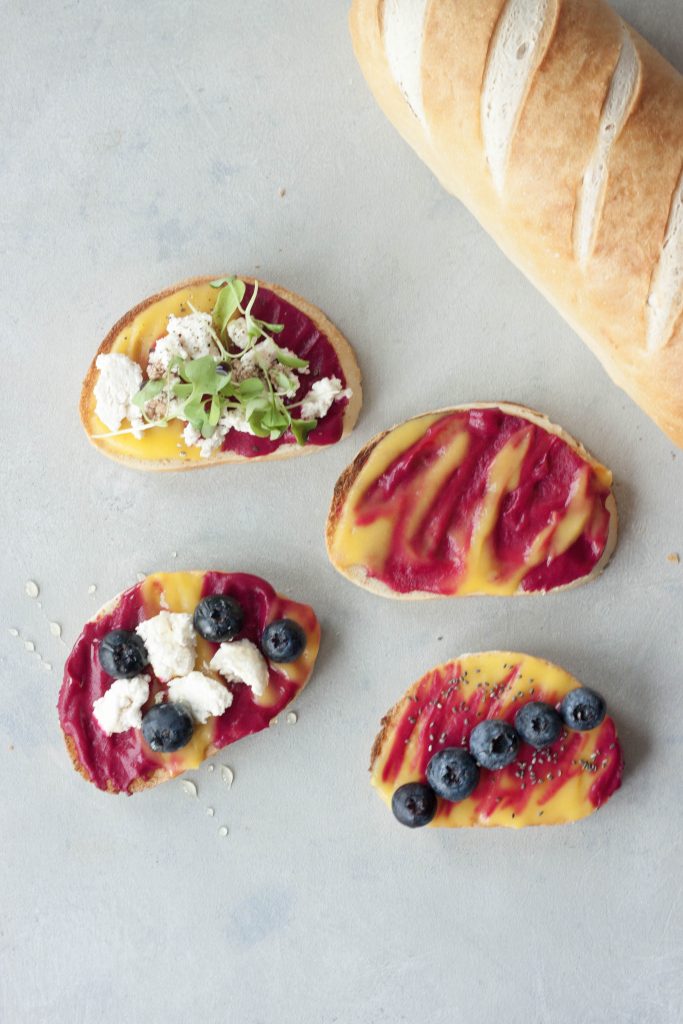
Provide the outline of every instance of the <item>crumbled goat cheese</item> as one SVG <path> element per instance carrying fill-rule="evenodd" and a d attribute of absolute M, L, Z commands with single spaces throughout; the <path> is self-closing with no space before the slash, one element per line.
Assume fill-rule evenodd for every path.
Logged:
<path fill-rule="evenodd" d="M 257 367 L 266 372 L 276 365 L 285 372 L 292 372 L 279 362 L 278 358 L 280 354 L 294 358 L 298 358 L 295 353 L 288 349 L 279 347 L 270 337 L 266 337 L 250 349 L 241 357 L 240 362 L 244 368 Z M 308 368 L 298 368 L 296 373 L 308 373 Z"/>
<path fill-rule="evenodd" d="M 223 413 L 211 437 L 206 439 L 188 422 L 182 435 L 187 446 L 195 446 L 199 448 L 201 457 L 208 458 L 220 448 L 229 430 L 234 429 L 241 432 L 254 435 L 254 432 L 248 422 L 242 409 L 230 409 Z"/>
<path fill-rule="evenodd" d="M 122 353 L 100 354 L 96 360 L 96 368 L 100 371 L 98 379 L 93 389 L 96 401 L 96 416 L 112 431 L 117 431 L 124 419 L 129 419 L 135 437 L 141 437 L 142 414 L 140 409 L 132 404 L 132 400 L 142 386 L 142 370 L 138 364 Z"/>
<path fill-rule="evenodd" d="M 314 419 L 320 419 L 326 415 L 334 401 L 351 397 L 352 393 L 350 389 L 343 389 L 340 380 L 336 377 L 326 377 L 314 383 L 303 401 L 301 408 L 301 418 L 305 420 Z"/>
<path fill-rule="evenodd" d="M 255 436 L 243 409 L 240 408 L 228 410 L 222 415 L 219 421 L 219 426 L 224 429 L 224 437 L 230 429 L 234 429 L 240 432 L 247 433 Z"/>
<path fill-rule="evenodd" d="M 253 362 L 245 363 L 245 360 L 243 358 L 233 360 L 230 367 L 231 381 L 235 384 L 239 383 L 244 380 L 253 378 L 259 376 L 259 367 Z"/>
<path fill-rule="evenodd" d="M 272 339 L 267 337 L 255 345 L 241 357 L 240 361 L 244 367 L 259 367 L 261 370 L 266 371 L 277 362 L 278 351 L 278 347 Z"/>
<path fill-rule="evenodd" d="M 160 394 L 146 402 L 144 406 L 144 413 L 148 420 L 153 421 L 165 419 L 170 420 L 179 417 L 182 412 L 182 403 L 165 389 Z"/>
<path fill-rule="evenodd" d="M 251 339 L 248 333 L 246 318 L 240 317 L 230 321 L 227 327 L 227 332 L 231 341 L 238 349 L 243 350 L 250 343 Z"/>
<path fill-rule="evenodd" d="M 184 317 L 176 317 L 172 315 L 168 318 L 167 334 L 156 342 L 154 349 L 150 352 L 147 371 L 149 379 L 159 379 L 166 375 L 171 360 L 177 357 L 184 359 L 195 359 L 211 354 L 216 356 L 217 350 L 211 331 L 212 317 L 207 313 L 193 313 Z"/>
<path fill-rule="evenodd" d="M 190 423 L 188 421 L 183 431 L 183 438 L 187 446 L 192 446 L 197 445 L 202 439 L 201 433 Z"/>
<path fill-rule="evenodd" d="M 173 679 L 169 684 L 168 691 L 170 701 L 187 703 L 194 719 L 201 724 L 205 723 L 209 717 L 222 715 L 231 705 L 233 700 L 233 695 L 223 683 L 198 671 L 193 671 L 185 676 Z"/>
<path fill-rule="evenodd" d="M 220 673 L 228 682 L 242 682 L 249 686 L 256 696 L 262 696 L 268 686 L 269 676 L 268 664 L 259 650 L 250 640 L 242 640 L 222 643 L 210 663 L 210 668 Z"/>
<path fill-rule="evenodd" d="M 184 427 L 183 436 L 186 445 L 199 447 L 201 458 L 209 458 L 215 451 L 219 449 L 229 427 L 222 425 L 222 418 L 214 430 L 213 434 L 208 438 L 204 438 L 198 430 L 189 423 Z"/>
<path fill-rule="evenodd" d="M 174 613 L 162 611 L 155 616 L 139 624 L 135 631 L 144 641 L 153 671 L 158 678 L 163 681 L 188 674 L 194 667 L 196 652 L 195 648 L 196 638 L 191 615 L 183 613 Z"/>
<path fill-rule="evenodd" d="M 100 727 L 108 736 L 126 731 L 132 728 L 140 728 L 142 720 L 141 709 L 148 698 L 150 677 L 146 674 L 127 679 L 118 679 L 114 681 L 104 695 L 93 702 L 93 714 Z"/>

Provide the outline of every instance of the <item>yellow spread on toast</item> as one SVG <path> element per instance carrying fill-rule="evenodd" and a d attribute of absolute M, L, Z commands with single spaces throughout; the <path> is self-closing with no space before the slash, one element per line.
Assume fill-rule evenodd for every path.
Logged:
<path fill-rule="evenodd" d="M 218 292 L 207 283 L 184 288 L 154 303 L 137 315 L 132 322 L 121 331 L 114 341 L 110 352 L 121 353 L 138 362 L 145 373 L 150 351 L 154 343 L 167 332 L 167 320 L 170 315 L 181 317 L 191 314 L 190 302 L 198 312 L 212 312 Z M 96 444 L 116 454 L 151 461 L 183 458 L 183 461 L 196 461 L 202 459 L 198 447 L 185 445 L 183 439 L 184 423 L 174 420 L 165 427 L 156 427 L 144 431 L 140 440 L 129 434 L 99 439 Z M 92 435 L 106 434 L 110 431 L 95 414 L 96 400 L 91 392 L 89 403 L 89 429 Z M 124 421 L 121 430 L 130 427 L 129 421 Z"/>
<path fill-rule="evenodd" d="M 482 719 L 461 707 L 465 704 L 483 711 L 483 717 L 509 718 L 505 711 L 531 701 L 545 701 L 554 705 L 580 683 L 559 666 L 528 655 L 506 652 L 467 654 L 426 674 L 395 710 L 371 771 L 371 783 L 390 807 L 394 791 L 407 782 L 425 782 L 423 765 L 440 748 L 465 745 L 471 729 Z M 588 793 L 603 773 L 616 780 L 616 789 L 621 775 L 621 755 L 612 721 L 608 717 L 598 728 L 583 733 L 571 732 L 551 748 L 525 755 L 523 769 L 515 763 L 501 771 L 481 770 L 479 783 L 471 796 L 457 803 L 439 800 L 439 809 L 430 827 L 504 826 L 518 828 L 533 825 L 561 824 L 587 817 L 598 808 Z M 440 714 L 439 733 L 430 730 L 431 718 Z M 449 697 L 443 697 L 457 674 L 457 684 Z M 393 763 L 388 780 L 384 778 L 389 760 Z M 410 698 L 413 693 L 426 699 L 414 703 Z M 398 743 L 399 771 L 395 771 Z M 571 752 L 562 754 L 562 746 Z"/>
<path fill-rule="evenodd" d="M 342 572 L 360 568 L 370 577 L 380 578 L 396 543 L 407 563 L 429 559 L 429 526 L 431 509 L 451 477 L 466 457 L 471 436 L 466 425 L 439 441 L 438 457 L 417 464 L 410 482 L 410 506 L 403 495 L 397 502 L 388 497 L 382 509 L 367 515 L 375 500 L 366 501 L 369 490 L 395 462 L 423 437 L 431 426 L 452 413 L 437 413 L 418 417 L 391 430 L 378 442 L 351 485 L 333 529 L 330 544 L 330 559 Z M 567 551 L 589 525 L 596 512 L 595 497 L 587 492 L 592 472 L 603 486 L 610 487 L 612 474 L 598 463 L 587 464 L 560 518 L 554 513 L 528 546 L 518 565 L 501 564 L 493 543 L 504 499 L 519 486 L 521 470 L 530 445 L 532 424 L 512 435 L 490 463 L 485 489 L 472 523 L 450 524 L 450 546 L 461 553 L 462 563 L 453 567 L 453 575 L 440 592 L 456 595 L 480 594 L 511 595 L 519 589 L 525 576 L 534 568 Z"/>

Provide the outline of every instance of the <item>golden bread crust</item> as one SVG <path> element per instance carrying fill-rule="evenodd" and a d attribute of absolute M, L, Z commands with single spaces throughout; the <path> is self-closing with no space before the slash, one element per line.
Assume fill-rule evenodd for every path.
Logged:
<path fill-rule="evenodd" d="M 570 323 L 614 378 L 676 444 L 683 447 L 683 313 L 678 314 L 659 349 L 648 347 L 649 299 L 672 209 L 672 200 L 683 178 L 683 77 L 602 0 L 553 0 L 549 1 L 546 45 L 531 73 L 518 121 L 514 127 L 502 193 L 497 191 L 487 162 L 481 111 L 485 74 L 506 0 L 431 0 L 427 7 L 421 60 L 424 123 L 415 115 L 393 77 L 382 35 L 384 0 L 354 0 L 349 21 L 355 52 L 370 88 L 387 116 L 450 193 L 461 199 L 504 251 Z M 606 183 L 598 204 L 596 228 L 588 261 L 583 265 L 575 250 L 576 219 L 583 180 L 596 149 L 601 119 L 625 37 L 635 52 L 638 70 L 622 128 L 616 132 L 608 157 Z"/>

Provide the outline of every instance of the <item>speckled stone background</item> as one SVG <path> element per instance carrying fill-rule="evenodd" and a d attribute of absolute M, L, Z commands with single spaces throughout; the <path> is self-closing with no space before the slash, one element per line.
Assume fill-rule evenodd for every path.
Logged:
<path fill-rule="evenodd" d="M 666 557 L 683 549 L 683 457 L 608 379 L 590 353 L 401 142 L 373 102 L 354 63 L 341 0 L 5 2 L 0 39 L 0 269 L 2 370 L 2 585 L 0 589 L 0 1019 L 4 1022 L 313 1024 L 394 1022 L 544 1024 L 676 1024 L 683 1018 L 681 629 L 683 625 L 683 566 Z M 325 558 L 323 524 L 334 480 L 361 444 L 380 429 L 426 409 L 476 399 L 512 399 L 543 409 L 613 467 L 622 522 L 620 547 L 606 575 L 591 586 L 556 597 L 395 605 L 365 594 L 336 575 Z M 328 312 L 354 343 L 365 375 L 366 404 L 355 434 L 342 445 L 305 461 L 165 476 L 137 475 L 101 457 L 86 442 L 76 415 L 80 382 L 100 337 L 138 299 L 188 275 L 231 271 L 260 274 L 304 293 Z M 236 772 L 232 790 L 205 768 L 193 774 L 200 795 L 191 799 L 177 781 L 132 799 L 105 797 L 70 770 L 54 709 L 66 650 L 96 607 L 146 571 L 185 567 L 244 568 L 264 575 L 284 591 L 315 604 L 325 629 L 318 672 L 297 705 L 299 720 L 242 742 L 216 759 Z M 412 833 L 397 826 L 367 784 L 368 753 L 380 716 L 424 669 L 466 649 L 518 648 L 552 658 L 604 692 L 621 729 L 628 765 L 623 788 L 603 811 L 580 825 L 546 830 Z M 621 0 L 617 7 L 683 69 L 683 7 L 678 0 Z M 40 583 L 40 605 L 23 592 L 28 578 Z M 67 647 L 50 634 L 49 620 L 61 623 Z"/>

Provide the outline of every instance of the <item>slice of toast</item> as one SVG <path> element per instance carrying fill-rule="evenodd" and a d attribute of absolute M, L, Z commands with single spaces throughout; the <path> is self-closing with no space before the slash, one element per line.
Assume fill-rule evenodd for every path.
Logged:
<path fill-rule="evenodd" d="M 381 729 L 372 747 L 370 768 L 372 784 L 390 807 L 395 790 L 407 783 L 426 783 L 428 763 L 436 752 L 452 747 L 467 748 L 472 729 L 486 719 L 501 719 L 513 725 L 516 712 L 527 703 L 539 701 L 558 707 L 564 696 L 582 685 L 563 669 L 547 661 L 524 654 L 498 651 L 463 655 L 425 673 L 383 718 Z M 581 733 L 564 727 L 555 742 L 541 750 L 521 741 L 514 762 L 496 772 L 480 767 L 478 783 L 470 796 L 456 803 L 439 798 L 436 813 L 430 824 L 435 827 L 503 826 L 517 828 L 532 825 L 562 824 L 586 817 L 602 806 L 621 785 L 623 758 L 613 720 L 606 716 L 597 727 Z"/>
<path fill-rule="evenodd" d="M 168 316 L 184 317 L 194 311 L 211 314 L 219 294 L 210 277 L 197 277 L 174 285 L 142 301 L 123 316 L 111 329 L 100 345 L 84 379 L 79 404 L 80 417 L 89 440 L 106 455 L 132 468 L 156 471 L 189 469 L 225 463 L 273 460 L 308 454 L 346 437 L 355 426 L 362 403 L 361 374 L 352 348 L 342 334 L 323 313 L 308 301 L 281 286 L 256 281 L 249 277 L 239 278 L 250 291 L 258 283 L 258 298 L 253 313 L 277 311 L 284 325 L 282 332 L 275 335 L 277 344 L 310 361 L 310 369 L 301 379 L 302 391 L 325 374 L 315 372 L 315 366 L 331 366 L 350 396 L 339 403 L 343 416 L 334 404 L 335 423 L 329 440 L 321 430 L 314 431 L 303 445 L 298 444 L 289 431 L 277 444 L 263 445 L 260 438 L 255 439 L 252 452 L 246 443 L 249 435 L 243 435 L 238 450 L 230 448 L 230 434 L 219 449 L 205 459 L 194 446 L 186 444 L 183 436 L 184 422 L 174 418 L 165 427 L 146 429 L 140 438 L 108 429 L 97 416 L 94 390 L 99 376 L 97 356 L 119 353 L 126 355 L 141 367 L 144 384 L 149 356 L 156 342 L 166 334 Z M 300 404 L 301 395 L 297 394 L 294 401 Z"/>
<path fill-rule="evenodd" d="M 267 581 L 250 574 L 196 571 L 152 574 L 108 603 L 86 624 L 66 662 L 58 706 L 60 723 L 73 765 L 83 777 L 105 791 L 131 793 L 163 782 L 199 765 L 218 750 L 269 725 L 301 692 L 312 674 L 320 642 L 320 626 L 312 608 L 278 594 Z M 99 650 L 103 638 L 113 629 L 135 630 L 138 625 L 164 612 L 193 614 L 200 600 L 211 595 L 226 595 L 236 600 L 243 610 L 243 626 L 233 640 L 246 640 L 262 651 L 262 632 L 270 622 L 289 618 L 300 625 L 306 640 L 303 649 L 292 662 L 276 662 L 267 658 L 267 687 L 259 696 L 244 682 L 228 681 L 208 665 L 219 647 L 197 634 L 194 670 L 202 673 L 228 689 L 232 703 L 220 716 L 210 716 L 205 723 L 195 722 L 190 743 L 173 753 L 157 753 L 147 745 L 140 726 L 107 735 L 95 715 L 94 703 L 105 695 L 115 681 L 100 665 Z M 159 680 L 150 664 L 140 670 L 149 680 L 149 695 L 140 711 L 143 717 L 153 706 L 167 700 L 167 690 L 172 680 Z"/>
<path fill-rule="evenodd" d="M 326 526 L 327 551 L 333 566 L 352 582 L 380 596 L 403 600 L 475 595 L 514 595 L 562 590 L 588 581 L 604 570 L 617 542 L 617 512 L 610 471 L 593 458 L 579 442 L 539 413 L 511 402 L 467 404 L 424 414 L 380 434 L 367 443 L 337 480 Z"/>

